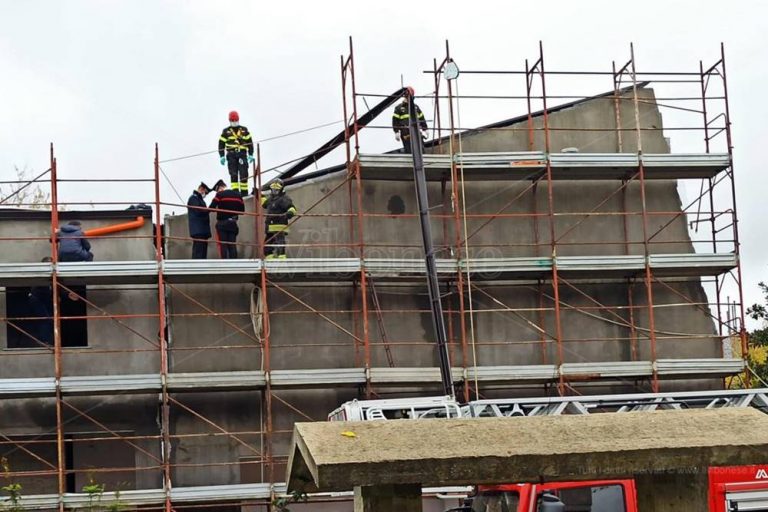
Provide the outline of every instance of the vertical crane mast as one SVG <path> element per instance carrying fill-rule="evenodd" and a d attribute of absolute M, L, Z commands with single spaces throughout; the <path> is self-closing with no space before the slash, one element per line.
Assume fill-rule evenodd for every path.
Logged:
<path fill-rule="evenodd" d="M 443 390 L 445 395 L 454 397 L 454 393 L 447 339 L 436 269 L 435 254 L 432 238 L 426 181 L 424 169 L 422 140 L 420 134 L 414 98 L 409 96 L 408 106 L 409 112 L 409 132 L 413 162 L 414 178 L 425 258 L 430 303 L 434 330 L 437 346 Z"/>

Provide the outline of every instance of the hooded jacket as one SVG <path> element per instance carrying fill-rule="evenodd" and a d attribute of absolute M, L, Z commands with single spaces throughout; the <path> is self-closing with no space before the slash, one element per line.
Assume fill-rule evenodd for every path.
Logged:
<path fill-rule="evenodd" d="M 79 226 L 67 224 L 61 227 L 58 234 L 59 246 L 58 252 L 59 260 L 64 262 L 93 261 L 93 254 L 90 252 L 91 246 L 87 239 L 84 238 L 84 234 Z"/>

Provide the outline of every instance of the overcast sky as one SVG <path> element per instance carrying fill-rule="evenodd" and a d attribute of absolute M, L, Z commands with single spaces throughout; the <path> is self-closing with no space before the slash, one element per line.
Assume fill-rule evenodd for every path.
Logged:
<path fill-rule="evenodd" d="M 747 305 L 760 300 L 756 282 L 768 279 L 766 260 L 764 163 L 766 104 L 763 98 L 768 58 L 764 2 L 755 1 L 666 1 L 633 3 L 609 1 L 495 2 L 413 1 L 409 2 L 319 1 L 291 2 L 221 1 L 70 1 L 0 0 L 0 179 L 13 179 L 14 165 L 36 173 L 47 169 L 48 142 L 55 142 L 61 177 L 151 177 L 154 142 L 159 142 L 162 160 L 213 150 L 229 110 L 236 109 L 258 140 L 334 122 L 333 126 L 262 143 L 263 166 L 270 167 L 309 153 L 342 127 L 339 55 L 348 53 L 348 35 L 354 38 L 358 91 L 385 95 L 399 88 L 402 78 L 425 96 L 433 90 L 432 77 L 421 72 L 443 57 L 446 38 L 450 41 L 452 54 L 462 69 L 523 69 L 525 59 L 536 60 L 539 40 L 543 40 L 547 69 L 611 71 L 611 60 L 621 65 L 629 59 L 629 43 L 633 41 L 638 68 L 648 70 L 698 71 L 699 60 L 712 64 L 719 58 L 720 42 L 725 42 L 735 151 L 735 168 Z M 201 178 L 211 183 L 226 175 L 214 154 L 163 164 L 163 169 L 184 201 Z M 95 185 L 63 186 L 63 201 L 151 201 L 152 187 Z M 513 102 L 489 104 L 467 100 L 459 105 L 464 127 L 524 114 L 524 106 Z M 483 81 L 466 74 L 460 80 L 461 94 L 524 94 L 523 78 Z M 551 94 L 597 94 L 611 89 L 610 76 L 592 80 L 552 85 Z M 364 134 L 362 151 L 375 152 L 395 148 L 390 132 L 380 129 Z M 702 151 L 701 137 L 670 132 L 673 151 Z M 161 190 L 165 202 L 180 202 L 165 180 Z M 664 112 L 665 126 L 677 120 L 675 112 Z M 340 162 L 337 154 L 329 156 L 319 167 Z"/>

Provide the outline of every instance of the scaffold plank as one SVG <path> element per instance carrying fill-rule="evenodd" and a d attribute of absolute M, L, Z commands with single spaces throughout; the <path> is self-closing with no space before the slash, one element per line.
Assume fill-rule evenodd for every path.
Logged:
<path fill-rule="evenodd" d="M 181 373 L 168 373 L 167 388 L 171 392 L 245 391 L 263 389 L 268 380 L 273 388 L 335 388 L 362 385 L 366 384 L 366 368 L 328 368 L 324 369 L 294 369 L 288 370 Z M 632 378 L 646 378 L 653 375 L 654 363 L 650 361 L 606 361 L 600 362 L 566 363 L 560 365 L 512 365 L 469 367 L 465 369 L 458 367 L 451 369 L 456 382 L 476 380 L 487 383 L 506 383 L 555 382 L 562 375 L 570 379 L 590 380 Z M 136 375 L 104 375 L 64 377 L 60 381 L 62 394 L 66 396 L 85 396 L 152 393 L 162 391 L 160 374 L 140 374 Z M 735 358 L 660 359 L 654 364 L 660 378 L 690 378 L 697 375 L 709 378 L 738 374 L 744 370 L 744 360 Z M 426 384 L 438 384 L 442 381 L 437 367 L 410 367 L 388 368 L 368 368 L 368 375 L 372 384 L 380 386 L 416 386 Z M 0 398 L 25 398 L 46 397 L 55 396 L 55 380 L 51 378 L 13 378 L 0 380 Z"/>
<path fill-rule="evenodd" d="M 296 258 L 276 261 L 248 260 L 167 260 L 163 262 L 163 272 L 168 283 L 256 282 L 264 264 L 270 280 L 282 282 L 319 281 L 334 282 L 345 282 L 358 279 L 362 268 L 372 277 L 381 280 L 409 280 L 425 278 L 425 262 L 420 259 Z M 438 277 L 452 280 L 459 270 L 472 274 L 474 280 L 486 281 L 524 279 L 545 279 L 551 274 L 553 262 L 557 263 L 559 272 L 566 277 L 596 278 L 633 276 L 645 270 L 645 255 L 586 255 L 582 256 L 534 257 L 474 258 L 468 260 L 440 259 L 436 261 Z M 89 263 L 60 263 L 58 273 L 65 283 L 114 284 L 154 283 L 157 279 L 157 263 L 152 261 L 133 262 L 102 262 L 93 267 L 93 274 L 89 273 Z M 704 253 L 683 254 L 652 254 L 648 260 L 655 275 L 662 277 L 695 277 L 719 275 L 736 267 L 739 257 L 733 253 L 714 254 Z M 51 265 L 0 264 L 0 284 L 6 286 L 28 286 L 49 280 L 53 269 Z"/>
<path fill-rule="evenodd" d="M 213 391 L 246 390 L 262 389 L 266 384 L 265 371 L 233 371 L 231 372 L 206 372 L 184 373 L 168 373 L 167 378 L 167 389 L 172 392 L 197 391 Z"/>
<path fill-rule="evenodd" d="M 730 166 L 730 157 L 727 153 L 673 154 L 592 153 L 545 153 L 529 152 L 465 153 L 455 155 L 455 161 L 464 171 L 464 180 L 530 180 L 542 177 L 548 162 L 551 167 L 553 180 L 615 180 L 631 178 L 637 172 L 642 161 L 646 179 L 700 179 L 713 177 Z M 361 166 L 361 177 L 365 179 L 407 181 L 412 180 L 412 158 L 406 154 L 361 154 L 359 158 Z M 450 180 L 451 159 L 449 155 L 424 155 L 426 178 L 431 181 Z"/>

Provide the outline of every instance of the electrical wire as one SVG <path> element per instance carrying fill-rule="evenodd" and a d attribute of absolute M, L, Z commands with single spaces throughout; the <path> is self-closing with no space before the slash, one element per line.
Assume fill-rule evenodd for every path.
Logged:
<path fill-rule="evenodd" d="M 466 199 L 463 160 L 462 158 L 459 163 L 461 194 L 461 209 L 463 220 L 464 242 L 465 265 L 468 291 L 470 334 L 470 341 L 472 349 L 473 367 L 477 369 L 477 357 L 473 302 L 470 261 L 470 257 L 468 247 L 468 229 L 466 211 Z M 461 126 L 459 90 L 458 81 L 458 76 L 455 80 L 457 97 L 456 101 L 457 121 L 458 125 Z M 476 400 L 480 400 L 478 376 L 478 372 L 474 371 L 475 393 Z M 462 136 L 461 132 L 458 133 L 459 149 L 459 154 L 463 154 Z M 451 153 L 453 156 L 453 148 L 451 148 Z"/>
<path fill-rule="evenodd" d="M 314 126 L 304 129 L 278 135 L 254 141 L 257 144 L 276 140 L 292 136 L 335 125 L 344 122 L 342 120 L 335 121 Z M 158 162 L 161 163 L 166 163 L 188 159 L 211 154 L 219 152 L 217 148 L 213 150 L 165 159 Z"/>

